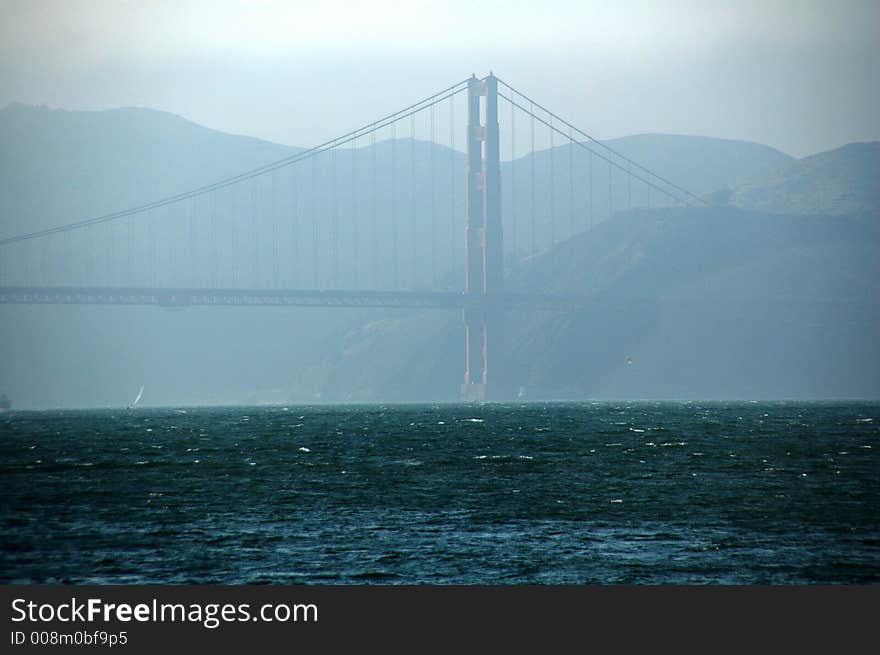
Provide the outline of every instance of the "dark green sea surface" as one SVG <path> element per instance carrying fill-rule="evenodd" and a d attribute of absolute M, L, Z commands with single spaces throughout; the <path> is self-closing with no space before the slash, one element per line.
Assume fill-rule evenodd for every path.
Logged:
<path fill-rule="evenodd" d="M 0 416 L 0 583 L 431 583 L 498 584 L 545 583 L 878 583 L 880 574 L 880 405 L 875 402 L 599 403 L 211 408 L 13 412 Z"/>

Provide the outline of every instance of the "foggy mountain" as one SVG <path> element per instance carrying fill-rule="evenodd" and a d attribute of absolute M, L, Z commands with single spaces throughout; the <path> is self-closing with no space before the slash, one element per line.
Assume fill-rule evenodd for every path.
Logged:
<path fill-rule="evenodd" d="M 0 231 L 4 236 L 69 223 L 148 202 L 206 184 L 293 154 L 301 150 L 252 138 L 221 133 L 201 126 L 169 113 L 144 108 L 124 108 L 101 111 L 77 111 L 13 104 L 0 110 Z"/>
<path fill-rule="evenodd" d="M 591 302 L 580 315 L 550 317 L 534 332 L 514 336 L 511 343 L 520 377 L 544 395 L 568 397 L 695 398 L 877 397 L 880 393 L 880 348 L 873 327 L 880 315 L 877 293 L 880 224 L 866 218 L 781 216 L 715 208 L 638 211 L 620 215 L 588 234 L 578 236 L 543 257 L 517 281 L 524 287 L 542 287 L 589 294 Z"/>
<path fill-rule="evenodd" d="M 725 187 L 737 186 L 756 178 L 760 179 L 774 170 L 797 161 L 792 157 L 766 145 L 742 141 L 693 136 L 674 136 L 658 134 L 641 134 L 610 140 L 606 142 L 612 148 L 643 166 L 682 186 L 695 194 L 700 195 Z"/>
<path fill-rule="evenodd" d="M 603 168 L 575 145 L 536 153 L 535 244 L 529 243 L 532 200 L 529 157 L 502 164 L 505 227 L 510 289 L 540 288 L 590 294 L 595 304 L 581 314 L 515 316 L 508 323 L 510 387 L 524 386 L 528 397 L 669 397 L 817 395 L 821 389 L 846 396 L 880 395 L 870 320 L 875 320 L 876 236 L 869 222 L 854 218 L 827 232 L 824 219 L 787 218 L 732 209 L 637 208 L 659 200 L 623 186 Z M 192 308 L 181 311 L 126 307 L 0 306 L 0 386 L 19 407 L 125 405 L 143 382 L 145 404 L 250 403 L 331 400 L 455 400 L 461 378 L 463 330 L 459 313 L 311 308 Z M 369 274 L 347 263 L 338 273 L 337 286 L 394 288 L 387 247 L 393 228 L 401 231 L 400 271 L 418 270 L 414 286 L 460 289 L 464 161 L 462 153 L 418 140 L 398 139 L 341 151 L 305 172 L 278 178 L 278 190 L 242 189 L 237 214 L 217 218 L 239 235 L 231 273 L 167 257 L 157 275 L 188 283 L 304 287 L 332 287 L 332 263 L 304 256 L 328 244 L 329 189 L 314 185 L 332 170 L 353 172 L 336 183 L 342 261 L 373 260 L 379 267 Z M 80 113 L 14 105 L 0 111 L 0 233 L 4 236 L 101 214 L 169 195 L 294 154 L 298 149 L 209 130 L 169 114 L 139 108 Z M 745 181 L 767 179 L 771 171 L 800 164 L 782 153 L 757 144 L 691 137 L 644 135 L 615 140 L 613 147 L 698 194 L 721 188 L 745 189 Z M 149 282 L 141 253 L 122 250 L 109 270 L 131 261 L 140 285 Z M 158 235 L 176 236 L 187 208 L 156 218 Z M 250 271 L 245 262 L 261 261 L 281 229 L 280 264 Z M 376 222 L 367 225 L 364 192 L 376 161 Z M 102 245 L 82 237 L 75 247 L 97 259 Z M 308 208 L 296 203 L 311 186 L 323 200 Z M 76 266 L 85 282 L 100 264 Z M 550 156 L 557 175 L 552 184 L 544 177 Z M 9 256 L 0 273 L 15 275 L 15 261 Z M 619 366 L 628 353 L 635 361 L 627 370 Z M 595 185 L 593 204 L 588 206 L 588 185 Z"/>
<path fill-rule="evenodd" d="M 776 398 L 877 397 L 880 393 L 880 344 L 877 339 L 880 227 L 875 220 L 853 217 L 794 217 L 715 208 L 639 210 L 625 213 L 542 254 L 508 281 L 508 289 L 582 293 L 591 298 L 583 311 L 575 313 L 509 313 L 506 326 L 509 392 L 523 385 L 527 398 Z M 387 396 L 390 387 L 401 401 L 425 397 L 452 399 L 451 389 L 461 381 L 463 329 L 460 316 L 447 316 L 443 330 L 423 314 L 400 321 L 364 326 L 349 332 L 342 352 L 334 360 L 334 383 L 364 401 Z M 383 358 L 391 343 L 401 352 L 395 369 L 374 376 L 373 358 Z"/>
<path fill-rule="evenodd" d="M 82 220 L 183 192 L 294 155 L 303 149 L 217 132 L 170 113 L 140 108 L 126 108 L 100 111 L 73 111 L 15 104 L 0 109 L 0 235 L 6 236 Z M 312 192 L 309 166 L 302 164 L 279 171 L 275 196 L 278 214 L 288 217 L 296 211 L 310 214 L 322 225 L 330 221 L 327 181 L 331 170 L 336 169 L 337 210 L 345 220 L 353 198 L 361 205 L 360 220 L 365 221 L 374 161 L 378 188 L 378 215 L 389 214 L 393 160 L 395 206 L 400 216 L 434 214 L 437 222 L 435 239 L 459 250 L 463 205 L 464 153 L 418 139 L 397 138 L 394 145 L 380 137 L 374 147 L 364 141 L 339 149 L 332 162 L 327 154 L 317 159 L 315 191 L 322 204 L 293 208 L 291 195 L 305 196 Z M 610 206 L 607 164 L 577 145 L 558 145 L 552 150 L 538 150 L 535 155 L 534 199 L 539 249 L 551 245 L 540 240 L 550 231 L 549 206 L 554 206 L 557 238 L 568 235 L 571 214 L 578 216 L 575 228 L 585 228 L 589 212 L 596 223 L 618 210 L 648 204 L 647 190 L 636 183 L 628 190 L 619 171 L 612 170 Z M 698 195 L 724 187 L 733 187 L 792 161 L 791 157 L 769 147 L 746 142 L 674 135 L 639 135 L 608 141 L 607 145 Z M 505 227 L 512 247 L 515 231 L 520 238 L 517 250 L 526 251 L 530 219 L 532 154 L 502 163 Z M 248 221 L 265 221 L 270 209 L 267 190 L 259 189 L 256 217 Z M 591 180 L 595 188 L 592 208 L 588 207 L 586 192 Z M 242 209 L 248 210 L 250 189 L 241 189 Z M 449 221 L 457 219 L 453 244 L 448 244 Z M 302 232 L 311 231 L 310 215 L 303 215 Z M 429 237 L 422 224 L 414 221 L 420 239 Z M 554 160 L 554 180 L 549 179 L 549 158 Z M 574 194 L 569 194 L 570 172 L 574 173 Z M 433 170 L 434 207 L 429 200 Z M 170 220 L 183 217 L 169 207 Z M 351 171 L 359 188 L 353 192 Z M 655 192 L 652 202 L 663 204 Z M 378 224 L 380 232 L 391 226 Z"/>
<path fill-rule="evenodd" d="M 839 148 L 794 161 L 769 175 L 735 187 L 725 199 L 730 205 L 761 211 L 789 214 L 821 214 L 838 216 L 847 214 L 870 213 L 877 214 L 880 209 L 880 142 L 851 143 Z M 726 194 L 722 192 L 718 195 L 723 198 Z"/>
<path fill-rule="evenodd" d="M 583 312 L 563 314 L 539 313 L 509 315 L 507 323 L 507 367 L 503 374 L 511 396 L 520 386 L 531 399 L 590 398 L 875 398 L 880 396 L 880 344 L 875 333 L 880 314 L 878 283 L 880 279 L 880 228 L 876 206 L 871 213 L 838 211 L 836 216 L 773 214 L 730 207 L 643 209 L 626 212 L 527 261 L 506 280 L 508 290 L 585 294 L 590 299 Z M 461 381 L 463 329 L 460 317 L 447 317 L 444 331 L 421 315 L 385 325 L 383 333 L 374 325 L 349 332 L 344 352 L 334 360 L 337 381 L 357 397 L 373 399 L 377 391 L 397 387 L 396 399 L 451 398 L 448 390 Z M 821 164 L 826 163 L 839 198 L 864 198 L 872 164 L 864 155 L 871 145 L 855 144 L 793 164 L 788 171 L 807 170 L 818 179 L 824 177 Z M 405 352 L 400 368 L 377 379 L 359 372 L 371 370 L 372 354 L 394 343 Z M 778 188 L 774 200 L 777 207 L 795 207 L 811 187 L 806 183 Z M 779 175 L 773 172 L 763 184 L 769 186 Z M 860 210 L 869 205 L 862 201 L 848 206 Z M 403 370 L 408 384 L 395 384 Z"/>

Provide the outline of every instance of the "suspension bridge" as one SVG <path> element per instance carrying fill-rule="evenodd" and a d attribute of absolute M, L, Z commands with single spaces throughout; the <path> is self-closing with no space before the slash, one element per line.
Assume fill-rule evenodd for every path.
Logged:
<path fill-rule="evenodd" d="M 491 73 L 482 79 L 473 76 L 348 133 L 252 170 L 115 212 L 0 238 L 0 303 L 190 306 L 323 306 L 461 310 L 465 327 L 462 399 L 490 400 L 502 395 L 504 322 L 511 310 L 577 310 L 583 298 L 540 293 L 513 293 L 504 289 L 505 274 L 537 254 L 620 211 L 640 207 L 703 204 L 700 198 L 604 144 Z"/>

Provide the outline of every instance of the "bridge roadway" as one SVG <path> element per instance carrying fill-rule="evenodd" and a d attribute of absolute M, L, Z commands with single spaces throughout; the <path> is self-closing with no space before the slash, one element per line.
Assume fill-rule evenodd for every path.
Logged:
<path fill-rule="evenodd" d="M 95 305 L 155 305 L 171 308 L 182 308 L 192 306 L 301 306 L 403 308 L 426 309 L 462 309 L 472 304 L 478 307 L 489 299 L 479 294 L 467 294 L 460 292 L 412 291 L 323 290 L 218 288 L 168 288 L 49 286 L 1 286 L 0 291 L 0 304 L 72 304 Z M 586 298 L 582 296 L 543 294 L 503 293 L 500 299 L 504 308 L 561 311 L 574 311 L 584 306 Z"/>

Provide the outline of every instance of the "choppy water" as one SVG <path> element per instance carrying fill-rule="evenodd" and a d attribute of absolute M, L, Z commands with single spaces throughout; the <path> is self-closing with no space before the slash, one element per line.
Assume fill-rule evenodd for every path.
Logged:
<path fill-rule="evenodd" d="M 300 407 L 24 412 L 0 415 L 0 582 L 165 583 L 859 583 L 880 581 L 880 403 L 693 403 L 593 403 L 571 404 Z"/>

